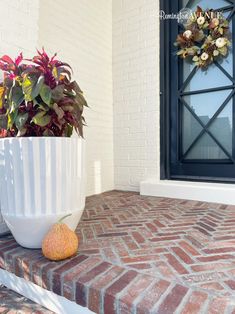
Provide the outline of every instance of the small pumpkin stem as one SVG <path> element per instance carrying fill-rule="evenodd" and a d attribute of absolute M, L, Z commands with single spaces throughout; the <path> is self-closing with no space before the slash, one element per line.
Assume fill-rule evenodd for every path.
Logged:
<path fill-rule="evenodd" d="M 62 223 L 62 221 L 66 218 L 70 216 L 72 216 L 72 214 L 68 214 L 64 216 L 58 221 L 58 223 Z"/>

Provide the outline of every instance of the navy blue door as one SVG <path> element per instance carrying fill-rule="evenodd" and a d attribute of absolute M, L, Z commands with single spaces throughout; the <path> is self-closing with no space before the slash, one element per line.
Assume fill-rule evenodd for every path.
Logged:
<path fill-rule="evenodd" d="M 170 21 L 169 56 L 170 64 L 169 69 L 170 73 L 169 92 L 169 171 L 169 178 L 174 179 L 181 179 L 213 181 L 235 181 L 235 135 L 234 131 L 235 121 L 235 108 L 234 104 L 235 96 L 235 66 L 233 53 L 235 41 L 233 38 L 232 42 L 233 46 L 228 56 L 221 61 L 217 63 L 210 65 L 206 71 L 199 69 L 192 64 L 176 57 L 174 43 L 181 26 L 178 23 L 176 19 Z M 223 12 L 224 16 L 229 20 L 232 37 L 234 38 L 235 28 L 235 5 L 233 0 L 182 0 L 180 1 L 169 1 L 169 11 L 176 13 L 185 7 L 195 10 L 198 5 L 203 9 L 216 9 Z"/>

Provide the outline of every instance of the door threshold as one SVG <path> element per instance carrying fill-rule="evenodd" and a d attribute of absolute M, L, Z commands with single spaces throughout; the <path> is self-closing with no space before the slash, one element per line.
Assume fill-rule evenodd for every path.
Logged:
<path fill-rule="evenodd" d="M 225 204 L 231 205 L 235 205 L 235 184 L 210 183 L 202 182 L 178 181 L 150 179 L 140 182 L 140 193 L 141 195 L 162 197 L 182 199 L 192 200 Z"/>

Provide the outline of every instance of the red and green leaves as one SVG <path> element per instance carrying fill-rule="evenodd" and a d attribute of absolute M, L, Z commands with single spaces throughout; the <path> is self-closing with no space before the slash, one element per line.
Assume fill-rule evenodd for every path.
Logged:
<path fill-rule="evenodd" d="M 3 56 L 0 60 L 0 68 L 4 73 L 4 80 L 0 87 L 0 130 L 5 129 L 4 134 L 8 136 L 71 136 L 74 128 L 77 131 L 78 135 L 83 136 L 83 126 L 85 122 L 83 115 L 83 108 L 88 105 L 78 84 L 74 81 L 71 82 L 71 67 L 67 64 L 56 59 L 56 54 L 50 58 L 43 49 L 42 52 L 38 51 L 38 54 L 31 59 L 26 59 L 31 63 L 23 63 L 23 57 L 22 52 L 14 61 L 8 56 Z"/>

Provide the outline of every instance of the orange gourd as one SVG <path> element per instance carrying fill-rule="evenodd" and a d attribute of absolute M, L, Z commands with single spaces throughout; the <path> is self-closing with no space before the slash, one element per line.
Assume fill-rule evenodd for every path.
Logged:
<path fill-rule="evenodd" d="M 72 215 L 67 215 L 63 217 L 57 222 L 53 225 L 43 240 L 42 245 L 42 252 L 45 257 L 51 260 L 56 261 L 63 260 L 72 256 L 75 255 L 78 249 L 78 245 L 79 243 L 78 238 L 74 231 L 71 230 L 66 224 L 62 222 L 65 218 Z"/>

